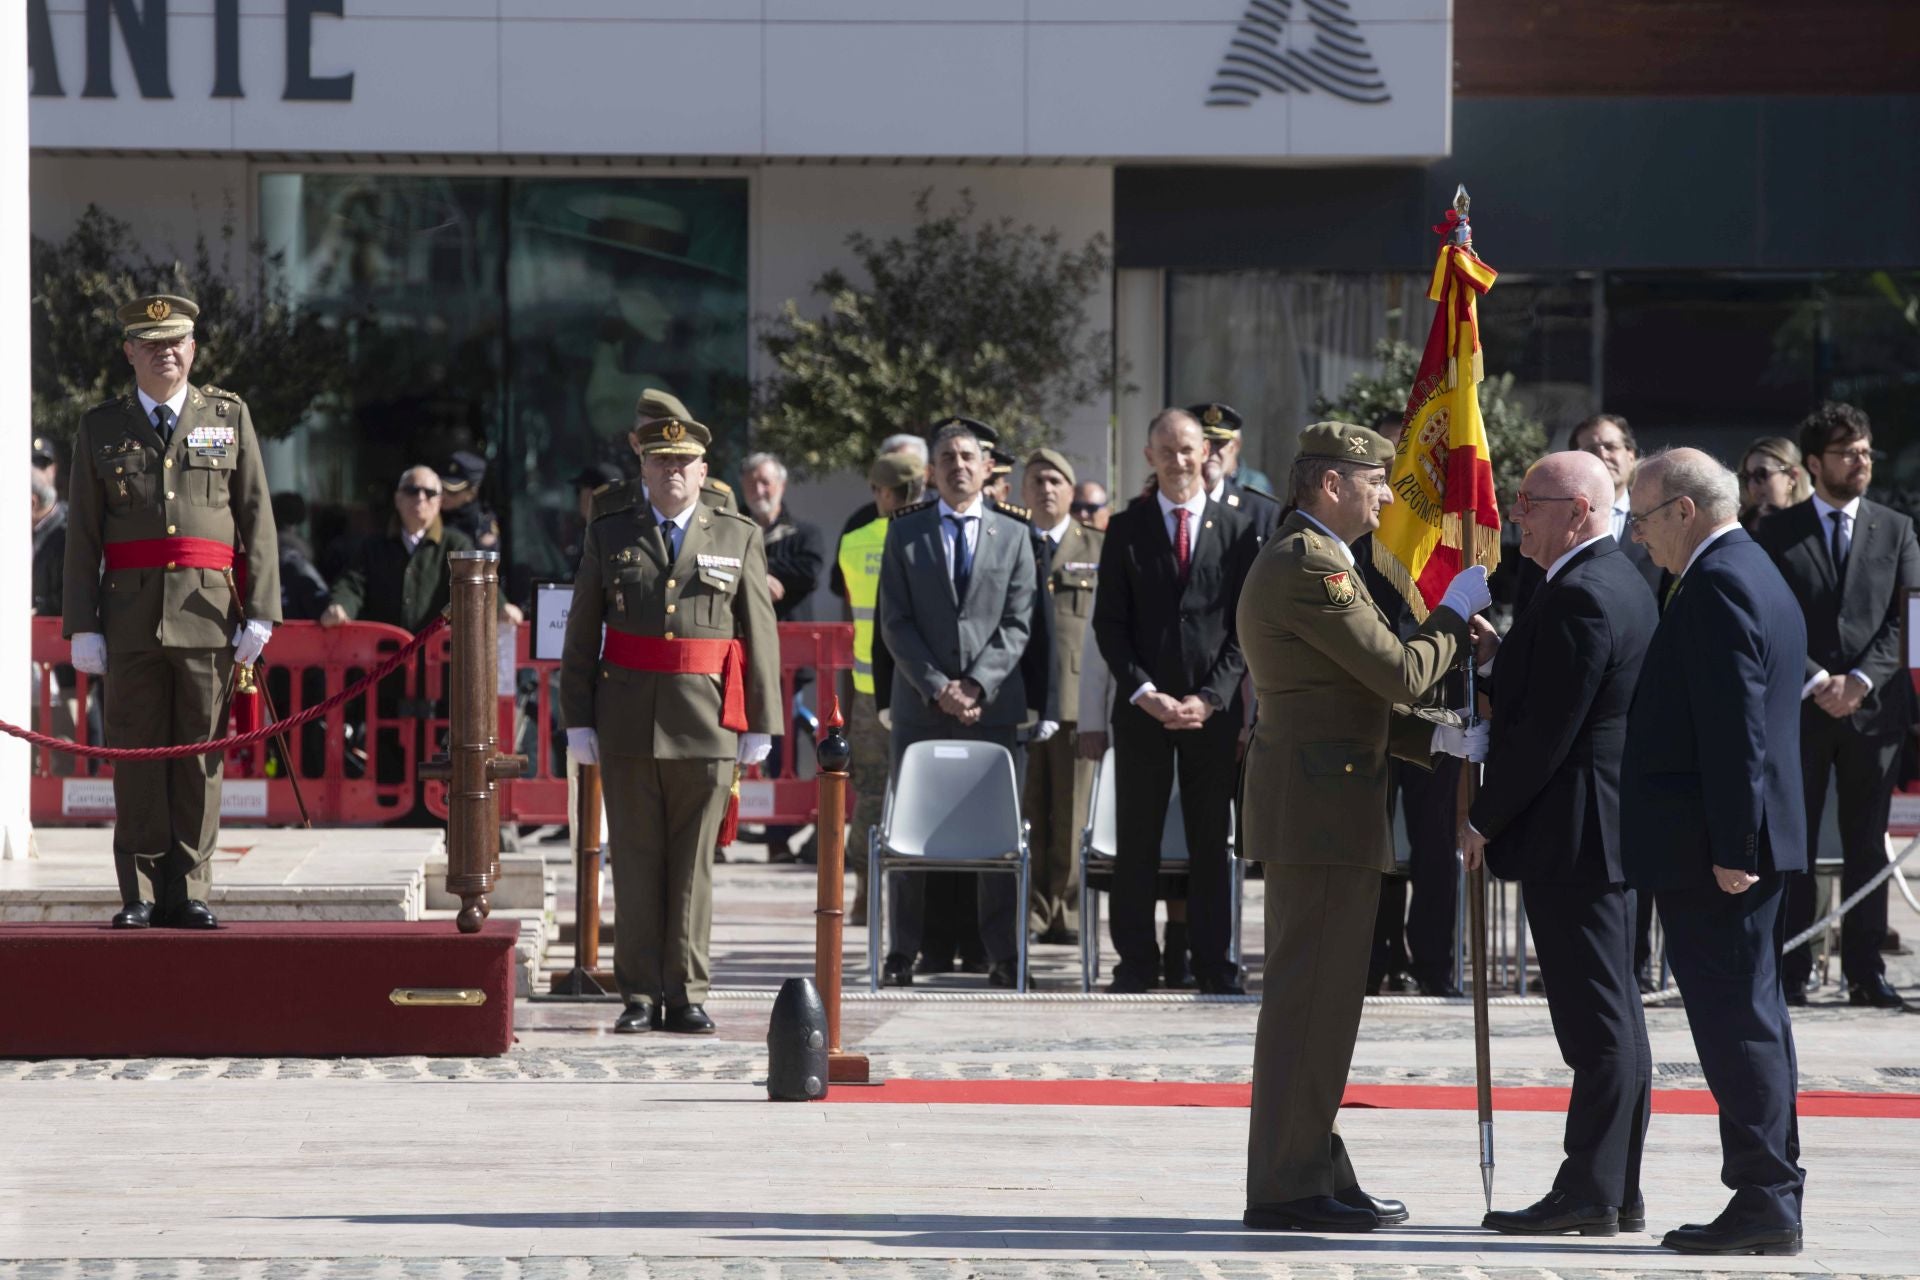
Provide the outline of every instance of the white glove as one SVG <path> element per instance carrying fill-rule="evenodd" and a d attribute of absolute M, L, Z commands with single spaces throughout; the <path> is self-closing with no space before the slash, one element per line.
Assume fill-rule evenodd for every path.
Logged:
<path fill-rule="evenodd" d="M 1475 565 L 1461 571 L 1451 581 L 1440 603 L 1463 618 L 1470 618 L 1488 607 L 1491 603 L 1487 569 L 1483 566 Z"/>
<path fill-rule="evenodd" d="M 236 663 L 246 666 L 256 664 L 273 632 L 273 624 L 264 621 L 250 620 L 241 625 L 234 634 L 233 641 Z"/>
<path fill-rule="evenodd" d="M 1490 724 L 1484 720 L 1471 726 L 1437 725 L 1430 745 L 1433 751 L 1462 758 L 1472 762 L 1483 762 L 1487 757 L 1490 739 Z"/>
<path fill-rule="evenodd" d="M 764 733 L 746 732 L 740 735 L 738 743 L 737 762 L 742 767 L 757 765 L 765 761 L 771 751 L 772 741 L 770 735 Z"/>
<path fill-rule="evenodd" d="M 75 634 L 71 641 L 71 663 L 78 671 L 91 675 L 104 675 L 107 661 L 107 650 L 104 634 L 88 632 Z"/>
<path fill-rule="evenodd" d="M 1049 720 L 1040 720 L 1036 725 L 1033 731 L 1031 741 L 1036 742 L 1046 742 L 1059 731 L 1060 725 L 1057 721 Z"/>
<path fill-rule="evenodd" d="M 600 759 L 598 745 L 597 731 L 593 728 L 567 728 L 567 748 L 570 759 L 580 765 L 597 765 Z"/>

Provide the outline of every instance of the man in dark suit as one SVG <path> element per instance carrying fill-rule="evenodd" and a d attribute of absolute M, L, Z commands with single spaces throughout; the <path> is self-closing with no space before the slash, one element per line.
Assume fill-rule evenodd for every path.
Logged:
<path fill-rule="evenodd" d="M 1815 489 L 1810 499 L 1766 517 L 1756 533 L 1800 603 L 1808 635 L 1801 719 L 1801 736 L 1808 838 L 1816 847 L 1830 778 L 1837 780 L 1843 858 L 1842 893 L 1849 896 L 1885 864 L 1885 840 L 1901 745 L 1913 718 L 1912 694 L 1902 647 L 1903 610 L 1909 592 L 1920 586 L 1920 550 L 1910 518 L 1864 498 L 1874 468 L 1870 425 L 1864 412 L 1846 404 L 1826 404 L 1800 424 L 1800 443 Z M 1901 1008 L 1905 1002 L 1886 979 L 1881 949 L 1886 934 L 1887 890 L 1884 882 L 1843 917 L 1841 940 L 1842 965 L 1852 1005 Z M 1813 876 L 1792 877 L 1787 890 L 1784 932 L 1793 937 L 1812 924 L 1815 913 Z M 1783 961 L 1788 1002 L 1803 1005 L 1811 964 L 1810 949 L 1803 944 Z"/>
<path fill-rule="evenodd" d="M 1642 462 L 1632 489 L 1634 533 L 1676 582 L 1648 651 L 1629 714 L 1621 793 L 1621 849 L 1629 884 L 1655 898 L 1699 1058 L 1719 1111 L 1724 1183 L 1736 1194 L 1713 1223 L 1685 1225 L 1665 1234 L 1663 1245 L 1684 1253 L 1799 1253 L 1804 1174 L 1798 1163 L 1796 1050 L 1781 984 L 1779 952 L 1784 874 L 1806 868 L 1806 827 L 1799 745 L 1807 633 L 1794 597 L 1762 548 L 1737 526 L 1738 486 L 1731 472 L 1700 450 L 1678 449 Z"/>
<path fill-rule="evenodd" d="M 1636 895 L 1625 883 L 1619 834 L 1619 785 L 1629 706 L 1659 616 L 1637 573 L 1608 532 L 1612 489 L 1605 466 L 1583 452 L 1549 454 L 1528 471 L 1513 507 L 1523 555 L 1544 570 L 1543 583 L 1504 641 L 1483 633 L 1477 652 L 1493 703 L 1492 738 L 1485 777 L 1460 840 L 1469 871 L 1485 860 L 1493 874 L 1520 883 L 1560 1051 L 1575 1075 L 1565 1126 L 1564 1159 L 1550 1193 L 1526 1210 L 1487 1213 L 1483 1225 L 1502 1233 L 1604 1235 L 1645 1229 L 1639 1174 L 1650 1105 L 1651 1057 L 1632 961 Z"/>
<path fill-rule="evenodd" d="M 951 418 L 934 432 L 932 447 L 936 499 L 897 511 L 889 528 L 882 557 L 878 611 L 881 636 L 893 662 L 889 703 L 893 763 L 896 770 L 907 745 L 929 739 L 965 739 L 999 743 L 1013 753 L 1017 778 L 1024 775 L 1024 750 L 1017 733 L 1030 716 L 1022 664 L 1033 625 L 1037 579 L 1031 529 L 1025 520 L 998 511 L 982 497 L 991 462 L 972 421 Z M 1013 876 L 988 876 L 978 887 L 979 927 L 989 956 L 991 986 L 1016 986 L 1017 934 L 1025 919 Z M 927 872 L 897 873 L 888 889 L 891 930 L 884 972 L 890 985 L 908 985 L 924 928 Z"/>
<path fill-rule="evenodd" d="M 1142 993 L 1153 985 L 1161 962 L 1154 926 L 1160 840 L 1176 772 L 1179 780 L 1189 856 L 1187 912 L 1193 974 L 1203 993 L 1242 993 L 1240 969 L 1229 957 L 1231 885 L 1227 848 L 1239 729 L 1245 720 L 1244 663 L 1234 630 L 1241 584 L 1258 547 L 1249 518 L 1206 497 L 1201 472 L 1208 451 L 1200 423 L 1184 409 L 1166 409 L 1153 419 L 1145 452 L 1157 480 L 1156 493 L 1112 518 L 1102 550 L 1092 625 L 1101 654 L 1115 678 L 1116 696 L 1111 722 L 1116 761 L 1118 845 L 1112 893 L 1111 934 L 1119 955 L 1111 990 Z"/>

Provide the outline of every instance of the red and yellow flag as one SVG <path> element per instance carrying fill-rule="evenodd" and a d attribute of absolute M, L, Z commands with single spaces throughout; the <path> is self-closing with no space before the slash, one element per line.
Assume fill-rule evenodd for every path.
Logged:
<path fill-rule="evenodd" d="M 1498 273 L 1478 258 L 1464 229 L 1465 216 L 1449 210 L 1447 226 L 1434 228 L 1450 237 L 1439 252 L 1428 295 L 1438 305 L 1409 399 L 1392 472 L 1393 503 L 1383 509 L 1373 544 L 1375 566 L 1403 593 L 1417 619 L 1424 620 L 1458 570 L 1476 563 L 1492 569 L 1499 559 L 1500 522 L 1488 441 L 1478 402 L 1477 387 L 1484 375 L 1477 316 L 1477 298 L 1492 286 Z"/>

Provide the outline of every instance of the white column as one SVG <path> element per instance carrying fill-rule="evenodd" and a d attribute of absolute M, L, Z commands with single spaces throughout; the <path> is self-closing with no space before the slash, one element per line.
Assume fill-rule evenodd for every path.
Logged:
<path fill-rule="evenodd" d="M 0 475 L 14 475 L 14 484 L 24 486 L 32 434 L 29 311 L 28 87 L 24 24 L 17 9 L 12 20 L 0 21 L 0 298 L 14 300 L 0 309 L 0 460 L 14 459 L 13 466 L 0 466 Z M 0 720 L 23 726 L 30 723 L 31 526 L 20 501 L 15 519 L 0 519 L 0 623 Z M 29 754 L 24 743 L 0 734 L 0 859 L 29 857 L 32 830 L 29 815 Z"/>

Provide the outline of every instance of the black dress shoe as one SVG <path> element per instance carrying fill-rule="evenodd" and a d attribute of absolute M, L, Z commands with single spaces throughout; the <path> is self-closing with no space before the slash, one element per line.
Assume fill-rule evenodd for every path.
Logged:
<path fill-rule="evenodd" d="M 657 1018 L 656 1010 L 650 1001 L 644 1000 L 628 1001 L 614 1025 L 614 1032 L 621 1034 L 632 1034 L 643 1033 L 653 1029 Z"/>
<path fill-rule="evenodd" d="M 901 987 L 911 986 L 914 980 L 913 963 L 909 958 L 903 955 L 893 954 L 885 958 L 882 985 Z"/>
<path fill-rule="evenodd" d="M 955 967 L 952 958 L 940 958 L 923 952 L 913 967 L 915 972 L 921 975 L 938 975 L 952 973 Z"/>
<path fill-rule="evenodd" d="M 1370 1232 L 1379 1225 L 1379 1220 L 1371 1210 L 1351 1206 L 1331 1196 L 1314 1196 L 1281 1203 L 1248 1206 L 1243 1214 L 1243 1226 L 1253 1230 L 1296 1230 L 1325 1233 L 1353 1233 Z"/>
<path fill-rule="evenodd" d="M 139 901 L 125 907 L 111 918 L 111 927 L 115 929 L 147 929 L 153 922 L 154 908 L 152 903 Z"/>
<path fill-rule="evenodd" d="M 1462 990 L 1453 983 L 1450 977 L 1429 977 L 1415 976 L 1415 984 L 1420 995 L 1431 997 L 1460 998 L 1463 994 Z"/>
<path fill-rule="evenodd" d="M 205 902 L 190 899 L 162 913 L 157 913 L 154 923 L 166 927 L 191 930 L 212 930 L 218 928 L 218 921 Z"/>
<path fill-rule="evenodd" d="M 984 954 L 976 956 L 962 954 L 957 961 L 957 967 L 960 972 L 970 974 L 986 974 L 991 972 L 992 963 Z"/>
<path fill-rule="evenodd" d="M 1791 1007 L 1806 1007 L 1808 1003 L 1808 994 L 1806 985 L 1802 983 L 1790 983 L 1785 986 L 1783 994 L 1785 1003 Z"/>
<path fill-rule="evenodd" d="M 1343 1204 L 1353 1208 L 1367 1210 L 1374 1214 L 1379 1225 L 1398 1225 L 1409 1221 L 1410 1213 L 1405 1204 L 1397 1200 L 1372 1197 L 1356 1184 L 1337 1192 L 1334 1198 Z"/>
<path fill-rule="evenodd" d="M 1849 991 L 1849 1006 L 1890 1009 L 1903 1009 L 1908 1006 L 1899 993 L 1886 979 L 1884 975 L 1878 975 L 1866 982 L 1853 984 Z"/>
<path fill-rule="evenodd" d="M 1696 1254 L 1755 1254 L 1771 1256 L 1796 1256 L 1801 1252 L 1803 1241 L 1801 1226 L 1769 1226 L 1718 1220 L 1706 1225 L 1689 1224 L 1667 1232 L 1661 1242 L 1664 1247 L 1678 1252 Z"/>
<path fill-rule="evenodd" d="M 1623 1232 L 1643 1233 L 1646 1229 L 1646 1213 L 1643 1199 L 1637 1199 L 1631 1204 L 1620 1208 L 1618 1212 L 1618 1227 Z"/>
<path fill-rule="evenodd" d="M 1198 984 L 1191 966 L 1189 953 L 1183 949 L 1178 951 L 1170 950 L 1163 954 L 1162 971 L 1162 983 L 1169 990 L 1194 989 Z"/>
<path fill-rule="evenodd" d="M 670 1033 L 704 1035 L 713 1034 L 717 1028 L 700 1004 L 690 1004 L 666 1009 L 658 1028 Z"/>
<path fill-rule="evenodd" d="M 1240 975 L 1236 971 L 1229 974 L 1214 976 L 1201 980 L 1197 986 L 1201 994 L 1216 995 L 1246 995 L 1246 989 Z"/>
<path fill-rule="evenodd" d="M 1116 969 L 1112 979 L 1106 989 L 1109 994 L 1143 994 L 1149 991 L 1151 984 L 1137 975 Z"/>
<path fill-rule="evenodd" d="M 1012 961 L 1003 961 L 992 964 L 988 974 L 988 984 L 992 987 L 1012 990 L 1016 988 L 1016 963 Z M 1031 990 L 1031 979 L 1029 975 L 1028 985 Z"/>
<path fill-rule="evenodd" d="M 1483 1216 L 1483 1227 L 1500 1233 L 1516 1235 L 1558 1235 L 1576 1233 L 1585 1236 L 1615 1236 L 1620 1229 L 1620 1215 L 1614 1206 L 1581 1202 L 1556 1189 L 1530 1207 L 1517 1211 L 1492 1211 Z M 1644 1208 L 1640 1221 L 1644 1230 Z"/>

